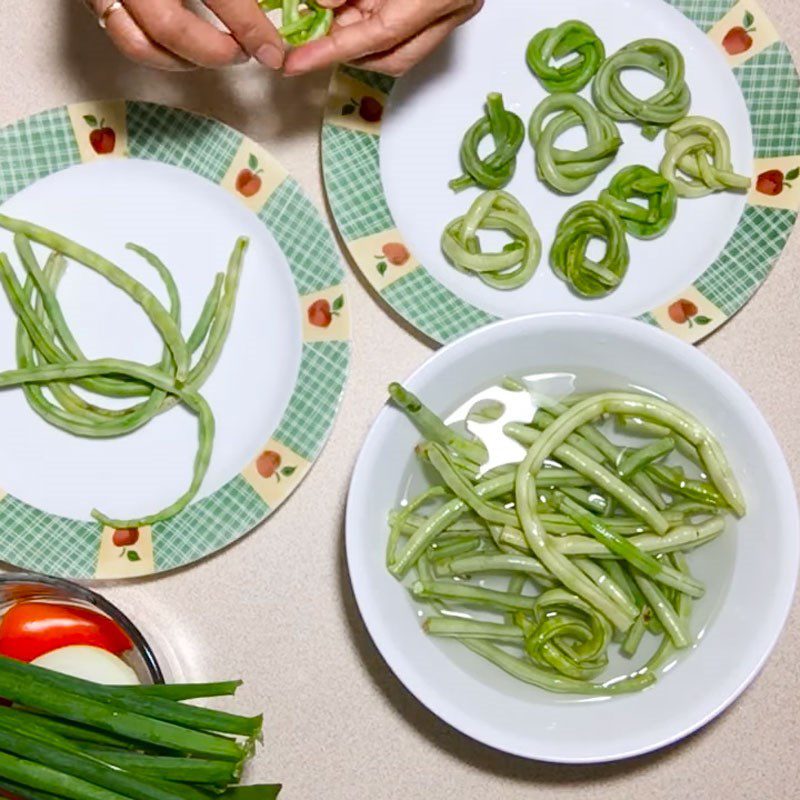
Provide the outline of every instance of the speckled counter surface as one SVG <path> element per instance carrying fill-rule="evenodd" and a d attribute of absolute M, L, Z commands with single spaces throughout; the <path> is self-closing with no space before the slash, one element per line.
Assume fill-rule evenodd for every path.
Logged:
<path fill-rule="evenodd" d="M 193 678 L 244 677 L 246 705 L 267 709 L 266 745 L 254 767 L 253 776 L 284 781 L 286 800 L 439 800 L 644 797 L 655 800 L 679 797 L 774 800 L 796 796 L 800 745 L 800 616 L 797 605 L 773 656 L 756 682 L 726 714 L 689 739 L 658 754 L 603 767 L 552 767 L 509 757 L 470 741 L 435 718 L 401 687 L 373 648 L 355 608 L 343 559 L 343 510 L 349 475 L 370 422 L 384 401 L 386 383 L 411 371 L 429 355 L 430 350 L 390 318 L 351 274 L 355 343 L 352 370 L 341 414 L 322 457 L 297 494 L 260 529 L 233 548 L 189 570 L 129 585 L 106 587 L 105 593 L 144 625 L 180 673 Z M 0 11 L 0 125 L 64 102 L 109 97 L 129 97 L 176 105 L 215 116 L 266 145 L 286 165 L 317 204 L 324 209 L 318 161 L 318 127 L 328 75 L 282 80 L 250 65 L 223 73 L 160 75 L 123 62 L 75 0 L 2 0 Z M 776 269 L 751 303 L 702 347 L 750 392 L 781 440 L 796 479 L 800 483 L 800 235 L 796 232 Z M 794 0 L 760 0 L 795 54 L 800 57 L 800 5 Z"/>

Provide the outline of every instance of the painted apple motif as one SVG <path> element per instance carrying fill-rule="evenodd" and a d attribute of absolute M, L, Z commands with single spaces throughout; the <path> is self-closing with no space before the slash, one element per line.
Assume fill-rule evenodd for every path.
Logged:
<path fill-rule="evenodd" d="M 82 118 L 92 129 L 89 135 L 89 141 L 92 148 L 98 155 L 107 155 L 114 151 L 116 144 L 116 134 L 112 127 L 106 126 L 104 118 L 98 121 L 96 117 L 92 115 L 86 115 Z"/>
<path fill-rule="evenodd" d="M 243 196 L 249 198 L 254 196 L 259 192 L 264 182 L 260 176 L 263 171 L 260 167 L 257 157 L 252 153 L 248 160 L 248 167 L 241 170 L 236 177 L 236 190 Z"/>
<path fill-rule="evenodd" d="M 742 25 L 734 27 L 727 32 L 722 42 L 724 48 L 729 55 L 738 55 L 751 49 L 753 45 L 753 39 L 750 34 L 756 30 L 753 26 L 754 20 L 752 13 L 748 11 L 744 16 Z"/>
<path fill-rule="evenodd" d="M 376 99 L 370 96 L 366 96 L 361 99 L 359 107 L 359 114 L 366 122 L 376 123 L 381 121 L 384 109 L 382 104 Z"/>
<path fill-rule="evenodd" d="M 310 324 L 316 327 L 325 328 L 330 326 L 334 317 L 338 316 L 344 306 L 344 297 L 340 295 L 332 303 L 328 300 L 324 298 L 317 300 L 309 306 L 308 313 L 308 319 Z"/>
<path fill-rule="evenodd" d="M 350 116 L 356 113 L 365 121 L 371 123 L 376 123 L 381 121 L 384 112 L 384 108 L 381 102 L 375 98 L 370 96 L 365 96 L 359 100 L 352 98 L 343 106 L 341 112 L 343 116 Z"/>
<path fill-rule="evenodd" d="M 699 315 L 699 310 L 697 305 L 692 301 L 682 298 L 671 304 L 668 309 L 668 317 L 675 323 L 679 325 L 687 324 L 691 328 L 696 324 L 702 326 L 709 325 L 712 321 L 710 317 L 703 315 Z"/>
<path fill-rule="evenodd" d="M 281 465 L 282 461 L 280 454 L 274 451 L 264 451 L 258 458 L 256 462 L 256 468 L 259 474 L 264 478 L 268 479 L 274 476 L 277 472 Z"/>
<path fill-rule="evenodd" d="M 138 543 L 140 534 L 138 528 L 127 528 L 125 529 L 118 529 L 114 531 L 112 538 L 113 544 L 117 547 L 121 548 L 134 546 Z"/>
<path fill-rule="evenodd" d="M 800 167 L 797 167 L 784 174 L 781 170 L 777 169 L 768 170 L 760 174 L 757 179 L 756 186 L 756 190 L 760 193 L 769 196 L 778 196 L 787 188 L 792 188 L 792 181 L 800 177 Z"/>
<path fill-rule="evenodd" d="M 410 254 L 406 246 L 401 243 L 395 242 L 384 244 L 382 251 L 383 255 L 388 262 L 397 266 L 401 266 L 407 263 L 410 257 Z"/>

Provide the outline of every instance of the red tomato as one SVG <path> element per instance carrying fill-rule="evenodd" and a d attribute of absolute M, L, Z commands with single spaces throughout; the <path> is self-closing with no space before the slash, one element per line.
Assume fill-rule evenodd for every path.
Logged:
<path fill-rule="evenodd" d="M 82 645 L 99 647 L 115 655 L 119 655 L 131 649 L 132 642 L 125 632 L 109 618 L 90 609 L 72 606 L 33 601 L 19 603 L 8 610 L 0 621 L 0 654 L 20 661 L 29 662 L 56 649 L 76 645 Z"/>

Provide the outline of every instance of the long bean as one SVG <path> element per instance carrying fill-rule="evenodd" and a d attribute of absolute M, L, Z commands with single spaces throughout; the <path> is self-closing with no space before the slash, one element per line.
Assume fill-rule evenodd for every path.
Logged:
<path fill-rule="evenodd" d="M 556 275 L 568 284 L 574 291 L 583 296 L 594 298 L 604 296 L 618 288 L 626 274 L 630 261 L 629 250 L 622 221 L 616 214 L 596 201 L 584 201 L 568 211 L 560 221 L 550 255 L 551 265 Z M 587 255 L 589 243 L 598 239 L 604 241 L 606 248 L 602 258 L 598 262 Z"/>
<path fill-rule="evenodd" d="M 628 234 L 641 239 L 652 239 L 664 234 L 674 220 L 677 210 L 677 193 L 671 182 L 658 173 L 643 165 L 634 165 L 625 168 L 615 175 L 608 187 L 600 193 L 598 201 L 619 216 Z M 632 201 L 632 197 L 646 200 L 646 207 Z"/>
<path fill-rule="evenodd" d="M 643 126 L 643 134 L 648 138 L 654 139 L 661 127 L 674 123 L 687 115 L 691 102 L 691 93 L 685 79 L 685 61 L 679 50 L 671 43 L 658 39 L 642 39 L 630 43 L 608 58 L 599 69 L 592 87 L 593 100 L 599 109 L 617 121 L 634 121 Z M 624 85 L 621 78 L 623 70 L 638 69 L 649 73 L 664 82 L 662 88 L 648 98 L 639 98 Z"/>
<path fill-rule="evenodd" d="M 439 616 L 427 618 L 422 626 L 425 632 L 433 636 L 451 638 L 481 639 L 505 643 L 522 644 L 524 640 L 523 631 L 515 624 L 504 624 L 460 618 Z"/>
<path fill-rule="evenodd" d="M 506 110 L 501 93 L 489 93 L 486 103 L 486 114 L 467 130 L 461 146 L 460 157 L 464 174 L 450 182 L 450 188 L 459 191 L 477 185 L 487 189 L 497 190 L 506 186 L 514 175 L 517 155 L 525 138 L 525 130 L 522 120 L 514 113 Z M 491 137 L 494 143 L 494 150 L 488 156 L 481 156 L 479 151 L 482 143 L 487 137 Z"/>
<path fill-rule="evenodd" d="M 730 140 L 724 128 L 717 122 L 706 117 L 688 117 L 673 124 L 667 132 L 665 139 L 666 153 L 661 164 L 660 170 L 663 177 L 670 182 L 680 197 L 697 198 L 721 191 L 747 191 L 752 184 L 749 177 L 735 173 L 732 166 Z"/>
<path fill-rule="evenodd" d="M 488 456 L 485 445 L 478 440 L 470 439 L 460 435 L 443 423 L 439 417 L 432 412 L 414 395 L 396 382 L 389 385 L 389 394 L 394 403 L 405 412 L 417 427 L 424 437 L 430 440 L 441 444 L 464 456 L 478 465 L 484 464 Z"/>
<path fill-rule="evenodd" d="M 295 46 L 299 46 L 323 37 L 328 34 L 333 24 L 334 15 L 332 10 L 322 6 L 313 0 L 258 0 L 259 6 L 266 11 L 282 9 L 282 21 L 279 30 L 280 35 L 289 43 Z"/>
<path fill-rule="evenodd" d="M 467 274 L 476 276 L 487 285 L 495 289 L 506 290 L 516 289 L 530 281 L 538 266 L 542 251 L 541 238 L 529 214 L 516 198 L 504 191 L 497 190 L 484 193 L 475 200 L 465 215 L 458 217 L 448 224 L 442 235 L 441 245 L 444 255 L 456 269 Z M 500 252 L 488 253 L 482 250 L 478 234 L 480 230 L 501 230 L 512 239 Z"/>
<path fill-rule="evenodd" d="M 55 381 L 74 381 L 81 378 L 103 375 L 123 375 L 163 390 L 177 397 L 198 416 L 199 430 L 199 444 L 192 479 L 188 490 L 169 506 L 154 514 L 131 520 L 114 519 L 95 509 L 91 515 L 104 525 L 118 529 L 140 527 L 150 525 L 173 516 L 186 507 L 197 492 L 207 471 L 212 451 L 215 425 L 214 418 L 206 401 L 197 393 L 180 388 L 162 373 L 134 362 L 112 359 L 101 359 L 96 361 L 76 362 L 58 366 L 48 365 L 19 370 L 10 370 L 0 374 L 0 389 L 31 383 L 49 383 Z"/>
<path fill-rule="evenodd" d="M 534 111 L 529 124 L 529 135 L 535 149 L 537 170 L 540 178 L 552 188 L 563 194 L 575 194 L 587 188 L 594 180 L 615 158 L 622 143 L 617 126 L 611 118 L 600 112 L 581 96 L 572 94 L 555 94 L 544 99 Z M 587 145 L 579 150 L 566 150 L 556 146 L 557 140 L 565 131 L 581 126 L 586 131 Z"/>
<path fill-rule="evenodd" d="M 189 369 L 189 356 L 187 347 L 179 329 L 174 320 L 158 299 L 142 284 L 105 258 L 63 236 L 30 222 L 16 219 L 0 214 L 0 227 L 16 233 L 20 233 L 29 239 L 43 245 L 76 261 L 103 276 L 113 284 L 124 291 L 142 307 L 159 332 L 172 353 L 176 366 L 176 380 L 180 382 L 187 378 Z"/>
<path fill-rule="evenodd" d="M 592 28 L 585 23 L 577 20 L 568 20 L 553 28 L 547 28 L 538 32 L 530 42 L 526 55 L 528 65 L 548 92 L 555 93 L 567 92 L 572 93 L 578 92 L 586 86 L 595 74 L 605 58 L 605 49 L 602 42 Z"/>
<path fill-rule="evenodd" d="M 550 670 L 545 670 L 535 666 L 529 661 L 523 660 L 490 643 L 469 639 L 460 639 L 462 643 L 472 651 L 490 661 L 514 677 L 525 682 L 553 692 L 607 696 L 636 692 L 653 684 L 657 678 L 651 672 L 641 671 L 631 676 L 605 683 L 596 683 L 564 677 Z"/>

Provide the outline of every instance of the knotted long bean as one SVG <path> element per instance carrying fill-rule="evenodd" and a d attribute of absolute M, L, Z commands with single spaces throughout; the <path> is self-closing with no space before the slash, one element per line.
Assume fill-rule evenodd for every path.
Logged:
<path fill-rule="evenodd" d="M 677 194 L 674 186 L 660 174 L 642 165 L 628 166 L 615 175 L 608 187 L 600 193 L 599 203 L 612 211 L 620 218 L 628 234 L 640 239 L 652 239 L 664 234 L 674 220 L 677 209 Z M 631 198 L 640 198 L 646 202 L 646 206 L 633 202 Z"/>
<path fill-rule="evenodd" d="M 595 78 L 592 89 L 593 99 L 599 109 L 617 121 L 634 121 L 643 126 L 643 134 L 654 139 L 661 127 L 671 125 L 687 115 L 691 104 L 691 93 L 685 79 L 685 61 L 679 50 L 671 43 L 658 39 L 642 39 L 630 43 L 608 58 L 601 66 Z M 647 98 L 638 98 L 622 82 L 622 72 L 631 69 L 642 70 L 662 80 L 664 84 L 659 91 Z"/>
<path fill-rule="evenodd" d="M 521 614 L 518 618 L 525 637 L 525 649 L 534 664 L 554 670 L 567 677 L 579 680 L 589 680 L 598 676 L 608 664 L 607 649 L 611 636 L 611 629 L 606 619 L 587 603 L 575 595 L 560 589 L 552 589 L 538 596 L 531 619 Z"/>
<path fill-rule="evenodd" d="M 460 158 L 464 174 L 458 178 L 451 181 L 449 185 L 456 192 L 476 185 L 486 189 L 501 189 L 509 183 L 515 172 L 517 155 L 522 145 L 525 134 L 524 124 L 518 115 L 505 109 L 502 94 L 492 93 L 487 96 L 485 115 L 470 127 L 463 140 L 460 151 Z M 479 150 L 482 143 L 490 135 L 494 143 L 494 150 L 486 156 L 481 156 Z"/>
<path fill-rule="evenodd" d="M 735 173 L 732 165 L 730 140 L 724 128 L 717 122 L 709 118 L 696 116 L 684 119 L 674 124 L 667 132 L 665 140 L 666 152 L 660 167 L 661 174 L 672 185 L 679 196 L 687 198 L 702 197 L 718 191 L 746 191 L 751 186 L 751 178 Z"/>
<path fill-rule="evenodd" d="M 332 27 L 334 16 L 332 10 L 323 7 L 313 0 L 259 0 L 259 5 L 266 11 L 281 9 L 282 17 L 279 33 L 287 42 L 295 46 L 301 45 L 327 35 Z"/>
<path fill-rule="evenodd" d="M 493 288 L 504 290 L 515 289 L 527 283 L 535 272 L 541 257 L 541 239 L 528 213 L 513 196 L 503 191 L 489 191 L 477 198 L 466 215 L 453 220 L 444 231 L 441 244 L 445 256 L 459 271 L 479 277 L 482 281 Z M 498 253 L 486 253 L 482 251 L 478 235 L 480 230 L 502 230 L 513 240 Z"/>
<path fill-rule="evenodd" d="M 604 296 L 617 288 L 627 272 L 630 258 L 624 227 L 619 217 L 606 207 L 595 201 L 585 201 L 572 208 L 560 222 L 550 254 L 551 265 L 555 273 L 580 295 L 592 298 Z M 606 244 L 606 251 L 600 261 L 592 260 L 587 254 L 589 243 L 594 239 L 603 239 Z"/>
<path fill-rule="evenodd" d="M 528 65 L 549 93 L 577 93 L 586 86 L 598 70 L 605 57 L 605 47 L 593 29 L 585 23 L 577 20 L 568 20 L 555 27 L 544 29 L 535 35 L 528 47 L 526 55 Z M 567 61 L 561 61 L 571 55 L 575 56 Z M 560 60 L 560 64 L 553 64 L 553 60 Z"/>
<path fill-rule="evenodd" d="M 537 169 L 540 179 L 557 191 L 566 194 L 575 194 L 584 190 L 594 181 L 595 177 L 613 161 L 622 143 L 617 127 L 613 120 L 593 107 L 588 101 L 578 95 L 558 94 L 544 99 L 534 111 L 530 121 L 529 134 L 535 150 Z M 576 151 L 558 148 L 555 143 L 563 133 L 575 127 L 584 127 L 588 144 Z"/>

